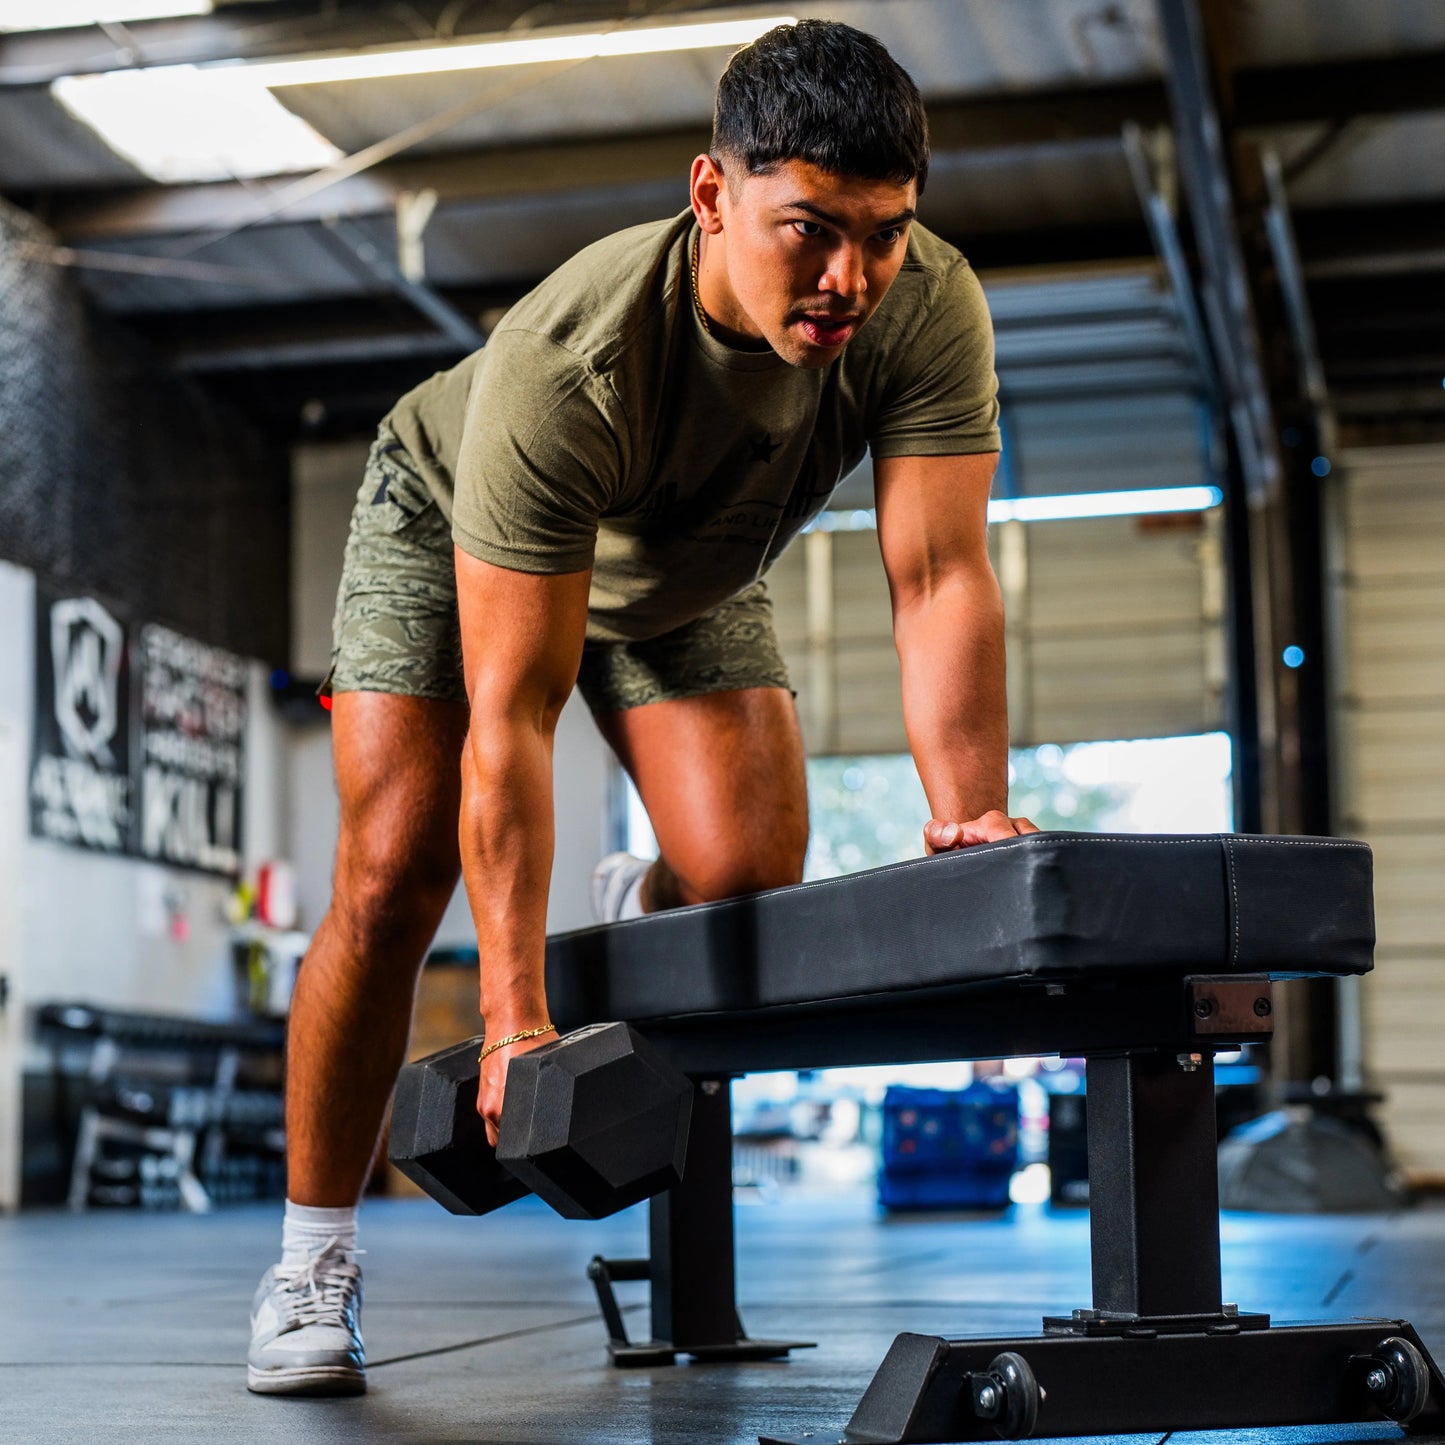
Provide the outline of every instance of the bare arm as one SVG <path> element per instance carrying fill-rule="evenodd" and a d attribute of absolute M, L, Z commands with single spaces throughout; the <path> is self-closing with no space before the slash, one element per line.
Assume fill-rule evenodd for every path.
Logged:
<path fill-rule="evenodd" d="M 1002 596 L 987 553 L 987 500 L 997 454 L 883 459 L 875 463 L 879 537 L 892 603 L 895 641 L 901 662 L 905 726 L 933 816 L 924 832 L 929 853 L 1037 830 L 1025 819 L 1011 819 L 1007 812 L 1007 719 Z"/>
<path fill-rule="evenodd" d="M 480 1006 L 488 1039 L 500 1038 L 548 1023 L 544 984 L 545 923 L 554 841 L 552 768 L 555 726 L 577 676 L 585 633 L 590 571 L 551 576 L 509 571 L 474 558 L 458 549 L 455 554 L 466 685 L 472 711 L 462 762 L 462 796 L 459 838 L 464 877 L 481 955 Z M 483 1065 L 478 1102 L 493 1143 L 500 1113 L 506 1065 L 515 1052 L 553 1040 L 550 1035 L 491 1054 Z"/>

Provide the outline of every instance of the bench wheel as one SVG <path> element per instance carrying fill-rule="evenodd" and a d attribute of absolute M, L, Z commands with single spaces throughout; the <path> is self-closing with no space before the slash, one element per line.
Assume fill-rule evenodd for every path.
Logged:
<path fill-rule="evenodd" d="M 1399 1337 L 1388 1337 L 1379 1344 L 1367 1362 L 1366 1387 L 1385 1416 L 1403 1425 L 1413 1420 L 1424 1410 L 1430 1392 L 1431 1378 L 1427 1365 L 1419 1350 L 1407 1340 Z"/>
<path fill-rule="evenodd" d="M 975 1413 L 992 1421 L 997 1434 L 1003 1439 L 1020 1439 L 1032 1436 L 1044 1394 L 1029 1363 L 1018 1353 L 1006 1350 L 990 1361 L 986 1374 L 974 1378 Z"/>

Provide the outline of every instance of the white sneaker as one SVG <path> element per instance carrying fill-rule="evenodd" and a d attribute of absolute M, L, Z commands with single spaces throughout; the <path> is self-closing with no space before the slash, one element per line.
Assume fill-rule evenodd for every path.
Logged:
<path fill-rule="evenodd" d="M 357 1252 L 345 1250 L 333 1239 L 299 1266 L 275 1265 L 264 1274 L 254 1297 L 251 1312 L 252 1337 L 248 1356 L 248 1388 L 253 1392 L 294 1395 L 353 1395 L 366 1391 L 365 1358 L 359 1323 L 362 1294 Z"/>
<path fill-rule="evenodd" d="M 591 876 L 590 896 L 593 915 L 597 923 L 613 923 L 627 917 L 641 916 L 640 904 L 634 903 L 633 908 L 624 912 L 624 908 L 635 888 L 652 865 L 649 860 L 638 858 L 626 852 L 615 852 L 603 858 L 596 866 Z"/>

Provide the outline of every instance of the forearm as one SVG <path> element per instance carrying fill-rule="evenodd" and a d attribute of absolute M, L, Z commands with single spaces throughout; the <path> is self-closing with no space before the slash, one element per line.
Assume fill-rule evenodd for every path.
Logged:
<path fill-rule="evenodd" d="M 1008 746 L 1003 609 L 1000 591 L 991 569 L 970 569 L 939 580 L 927 594 L 900 603 L 895 611 L 894 632 L 902 669 L 904 719 L 910 745 L 934 818 L 948 820 L 974 819 L 994 809 L 1007 813 Z"/>
<path fill-rule="evenodd" d="M 459 838 L 464 880 L 478 940 L 480 964 L 480 1009 L 488 1036 L 494 1039 L 547 1022 L 544 961 L 547 904 L 554 845 L 552 769 L 554 733 L 546 723 L 533 718 L 491 717 L 475 712 L 463 757 Z"/>

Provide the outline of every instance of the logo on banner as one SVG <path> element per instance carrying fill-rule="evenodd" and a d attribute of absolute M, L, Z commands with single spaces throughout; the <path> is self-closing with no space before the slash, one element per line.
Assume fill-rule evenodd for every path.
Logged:
<path fill-rule="evenodd" d="M 132 819 L 127 678 L 125 629 L 100 603 L 90 598 L 51 598 L 41 595 L 37 615 L 36 755 L 30 783 L 32 833 L 48 840 L 109 852 L 125 851 Z"/>
<path fill-rule="evenodd" d="M 74 757 L 87 758 L 101 766 L 113 770 L 117 762 L 110 745 L 116 734 L 119 720 L 119 675 L 125 640 L 121 626 L 92 598 L 59 600 L 51 608 L 51 649 L 54 680 L 54 718 L 67 750 Z"/>

